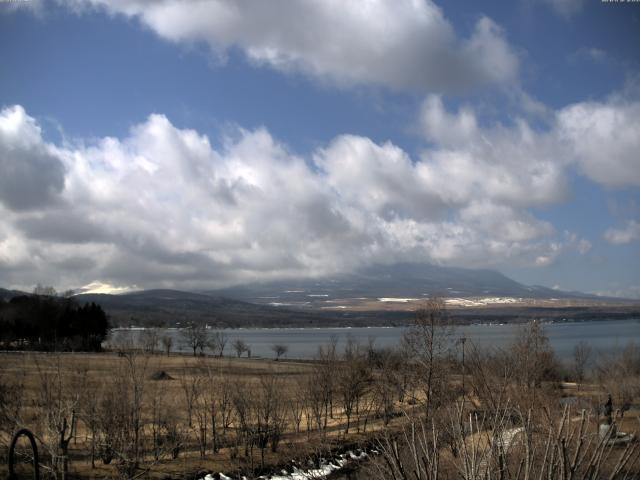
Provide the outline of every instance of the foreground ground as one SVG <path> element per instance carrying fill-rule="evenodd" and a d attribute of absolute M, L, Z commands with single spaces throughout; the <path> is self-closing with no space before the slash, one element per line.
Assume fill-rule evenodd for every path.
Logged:
<path fill-rule="evenodd" d="M 328 418 L 326 428 L 318 431 L 309 411 L 298 411 L 299 425 L 295 425 L 295 411 L 314 368 L 312 362 L 278 361 L 261 359 L 196 357 L 174 354 L 170 355 L 138 355 L 135 360 L 138 371 L 134 373 L 139 384 L 142 402 L 139 408 L 142 426 L 140 435 L 145 437 L 143 458 L 147 475 L 153 477 L 191 477 L 199 471 L 234 472 L 261 467 L 263 462 L 256 441 L 251 446 L 253 451 L 246 457 L 236 411 L 240 397 L 263 396 L 265 388 L 274 388 L 271 407 L 253 406 L 272 409 L 245 413 L 254 416 L 265 415 L 282 416 L 282 432 L 276 453 L 265 447 L 263 470 L 269 471 L 291 459 L 303 459 L 347 444 L 356 446 L 365 443 L 373 431 L 380 428 L 382 421 L 373 417 L 370 405 L 367 411 L 368 418 L 353 414 L 349 435 L 345 434 L 345 418 L 337 405 L 333 407 L 333 418 Z M 92 419 L 90 410 L 101 406 L 100 399 L 107 399 L 112 388 L 119 388 L 117 377 L 131 374 L 122 355 L 115 353 L 88 354 L 0 353 L 1 377 L 20 385 L 20 423 L 34 431 L 40 440 L 41 463 L 46 463 L 49 452 L 45 444 L 55 442 L 55 434 L 46 423 L 47 417 L 67 414 L 69 424 L 74 414 L 76 422 L 68 453 L 71 475 L 94 478 L 113 477 L 117 475 L 115 459 L 107 466 L 100 458 L 100 440 L 96 441 L 95 467 L 91 466 L 91 422 L 100 423 L 100 413 L 95 412 Z M 153 441 L 154 429 L 165 431 L 174 425 L 180 436 L 180 452 L 174 460 L 168 447 L 160 448 L 160 454 L 155 458 Z M 211 408 L 216 408 L 218 447 L 214 454 L 211 445 Z M 208 401 L 213 398 L 229 404 L 212 406 Z M 8 442 L 8 432 L 2 432 L 3 450 Z M 6 467 L 0 467 L 0 475 L 6 475 Z M 271 383 L 265 386 L 266 377 Z"/>
<path fill-rule="evenodd" d="M 10 432 L 16 428 L 10 416 L 37 435 L 44 470 L 55 464 L 52 455 L 67 456 L 70 477 L 97 478 L 195 478 L 209 471 L 251 475 L 256 472 L 276 472 L 291 460 L 308 461 L 344 447 L 353 448 L 364 445 L 386 432 L 393 436 L 410 424 L 413 412 L 424 409 L 424 373 L 418 366 L 367 358 L 356 351 L 340 357 L 324 357 L 312 362 L 238 358 L 215 358 L 124 351 L 94 354 L 0 353 L 0 381 L 4 389 L 0 435 L 3 459 Z M 559 412 L 564 404 L 572 405 L 571 428 L 578 423 L 580 410 L 588 411 L 587 432 L 594 439 L 602 419 L 601 408 L 609 391 L 614 393 L 613 410 L 623 408 L 617 418 L 619 431 L 632 432 L 640 430 L 640 402 L 637 377 L 606 375 L 581 382 L 544 382 L 532 388 L 521 383 L 522 376 L 535 369 L 539 359 L 522 362 L 521 370 L 514 364 L 521 361 L 522 354 L 515 351 L 513 360 L 469 355 L 463 374 L 454 364 L 440 363 L 434 375 L 447 368 L 441 400 L 432 406 L 434 421 L 440 421 L 443 431 L 450 427 L 446 419 L 461 400 L 466 413 L 487 411 L 493 394 L 504 388 L 515 403 L 498 407 L 507 412 L 518 402 L 540 412 L 541 418 Z M 451 465 L 456 464 L 449 447 L 443 446 L 441 457 Z M 60 439 L 69 439 L 67 452 L 61 451 Z M 0 479 L 7 475 L 5 465 L 0 468 Z M 362 479 L 374 474 L 365 468 Z M 498 365 L 509 368 L 508 376 Z M 554 419 L 541 424 L 553 425 Z"/>

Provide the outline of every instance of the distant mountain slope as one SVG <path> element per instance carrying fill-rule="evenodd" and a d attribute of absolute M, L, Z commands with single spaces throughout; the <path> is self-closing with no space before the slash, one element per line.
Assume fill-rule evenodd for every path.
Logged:
<path fill-rule="evenodd" d="M 89 293 L 76 295 L 76 299 L 87 302 L 94 301 L 106 306 L 110 306 L 140 308 L 144 308 L 151 304 L 155 305 L 158 308 L 187 309 L 210 308 L 214 306 L 219 307 L 237 305 L 247 305 L 243 302 L 226 299 L 209 295 L 168 289 L 153 289 L 121 294 L 107 294 Z"/>
<path fill-rule="evenodd" d="M 496 271 L 441 267 L 432 265 L 399 264 L 390 266 L 372 266 L 353 273 L 318 279 L 284 280 L 256 283 L 212 291 L 188 292 L 173 290 L 150 290 L 119 294 L 80 294 L 75 297 L 80 303 L 95 302 L 101 305 L 110 317 L 113 324 L 121 326 L 139 326 L 158 325 L 177 326 L 193 321 L 217 327 L 300 327 L 378 325 L 406 324 L 412 317 L 415 303 L 387 303 L 376 300 L 380 298 L 421 299 L 431 295 L 446 297 L 516 297 L 536 300 L 511 306 L 507 305 L 482 308 L 463 308 L 452 303 L 450 309 L 453 314 L 468 321 L 480 321 L 499 318 L 507 320 L 530 318 L 616 318 L 638 315 L 638 302 L 602 298 L 577 292 L 564 292 L 537 286 L 525 286 Z M 23 292 L 0 289 L 0 298 L 7 299 Z M 562 299 L 557 302 L 544 299 Z"/>
<path fill-rule="evenodd" d="M 389 266 L 373 266 L 354 273 L 319 279 L 285 280 L 257 283 L 213 291 L 209 293 L 251 302 L 279 304 L 299 304 L 323 298 L 327 300 L 364 297 L 371 298 L 387 297 L 420 298 L 431 295 L 450 297 L 504 296 L 534 298 L 593 298 L 592 295 L 570 292 L 562 292 L 544 287 L 523 285 L 496 271 L 445 267 L 423 264 L 398 264 Z"/>
<path fill-rule="evenodd" d="M 249 303 L 213 295 L 164 289 L 141 291 L 122 294 L 80 294 L 73 297 L 81 304 L 93 302 L 101 305 L 110 318 L 112 326 L 179 326 L 189 322 L 204 323 L 216 328 L 259 327 L 335 327 L 348 325 L 405 324 L 412 315 L 405 312 L 342 312 L 302 311 Z M 0 289 L 0 299 L 7 301 L 16 296 L 31 294 L 14 290 Z"/>
<path fill-rule="evenodd" d="M 249 303 L 217 296 L 173 290 L 148 290 L 117 295 L 103 294 L 81 294 L 74 297 L 80 302 L 95 302 L 101 305 L 110 316 L 115 324 L 124 326 L 158 324 L 173 326 L 193 321 L 204 323 L 218 327 L 256 326 L 284 326 L 298 324 L 303 321 L 313 323 L 319 322 L 320 318 L 310 313 L 308 314 Z"/>
<path fill-rule="evenodd" d="M 0 288 L 0 300 L 9 300 L 15 296 L 24 295 L 27 293 L 15 290 L 11 290 Z"/>

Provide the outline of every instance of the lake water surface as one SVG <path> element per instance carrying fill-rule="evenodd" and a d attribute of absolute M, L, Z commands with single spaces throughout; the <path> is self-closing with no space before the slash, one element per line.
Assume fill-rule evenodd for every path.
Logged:
<path fill-rule="evenodd" d="M 252 357 L 273 357 L 272 345 L 281 344 L 289 347 L 285 358 L 302 359 L 312 359 L 317 352 L 319 346 L 328 344 L 334 337 L 338 339 L 338 350 L 342 351 L 348 339 L 352 338 L 359 343 L 366 346 L 372 338 L 376 347 L 393 347 L 398 345 L 407 328 L 401 327 L 361 327 L 356 328 L 317 328 L 223 329 L 228 339 L 225 355 L 233 355 L 231 344 L 235 339 L 241 339 L 250 347 Z M 571 358 L 575 345 L 582 340 L 589 343 L 595 354 L 604 354 L 613 352 L 625 346 L 631 341 L 640 344 L 640 320 L 603 320 L 599 321 L 548 323 L 543 327 L 557 355 L 562 359 L 567 360 Z M 519 329 L 519 325 L 493 324 L 458 326 L 453 333 L 454 337 L 466 337 L 468 341 L 480 346 L 505 347 L 514 339 Z M 168 334 L 174 337 L 173 351 L 189 352 L 189 348 L 184 346 L 179 329 L 168 329 L 161 334 Z M 137 337 L 139 330 L 119 330 L 116 334 Z"/>

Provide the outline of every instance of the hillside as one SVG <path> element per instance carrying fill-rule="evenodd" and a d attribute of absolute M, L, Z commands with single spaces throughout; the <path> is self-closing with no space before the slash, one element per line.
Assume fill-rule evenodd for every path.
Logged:
<path fill-rule="evenodd" d="M 598 297 L 578 292 L 565 292 L 538 286 L 527 286 L 515 281 L 496 271 L 446 267 L 424 264 L 411 264 L 406 263 L 387 266 L 376 266 L 365 268 L 355 273 L 323 278 L 296 280 L 283 280 L 251 284 L 204 292 L 254 303 L 271 304 L 290 306 L 319 305 L 338 299 L 375 299 L 387 297 L 414 298 L 418 299 L 433 296 L 466 298 L 471 297 L 517 297 L 535 299 L 561 298 L 566 299 L 594 299 Z"/>
<path fill-rule="evenodd" d="M 156 324 L 161 325 L 182 325 L 192 321 L 220 327 L 291 325 L 299 323 L 305 317 L 298 312 L 264 306 L 218 296 L 164 289 L 162 290 L 150 290 L 117 295 L 101 294 L 80 294 L 75 297 L 80 302 L 96 302 L 103 306 L 110 316 L 114 324 L 123 326 Z M 314 318 L 307 318 L 309 322 Z"/>

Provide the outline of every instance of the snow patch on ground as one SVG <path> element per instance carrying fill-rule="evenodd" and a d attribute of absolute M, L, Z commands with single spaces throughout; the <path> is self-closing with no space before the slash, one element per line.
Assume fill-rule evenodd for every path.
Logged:
<path fill-rule="evenodd" d="M 315 479 L 320 480 L 325 478 L 332 473 L 341 469 L 350 462 L 363 460 L 369 456 L 365 451 L 357 450 L 356 453 L 350 451 L 338 455 L 330 460 L 324 459 L 320 459 L 319 466 L 307 469 L 302 469 L 296 466 L 291 467 L 291 473 L 286 470 L 282 470 L 280 474 L 266 475 L 257 478 L 264 480 L 311 480 Z M 216 480 L 216 474 L 207 474 L 202 480 Z M 222 473 L 218 473 L 220 480 L 234 480 Z"/>
<path fill-rule="evenodd" d="M 445 304 L 450 306 L 473 307 L 500 304 L 512 304 L 524 302 L 524 298 L 508 297 L 453 297 L 444 299 Z M 422 300 L 418 298 L 381 297 L 376 300 L 386 303 L 403 303 L 416 302 Z"/>
<path fill-rule="evenodd" d="M 387 297 L 381 297 L 383 298 L 378 298 L 378 301 L 383 302 L 384 302 L 407 303 L 412 301 L 416 301 L 420 299 L 414 298 L 407 298 Z"/>
<path fill-rule="evenodd" d="M 523 302 L 523 298 L 507 297 L 473 297 L 469 298 L 449 298 L 444 300 L 447 305 L 469 307 L 482 306 L 496 304 L 511 304 Z"/>

